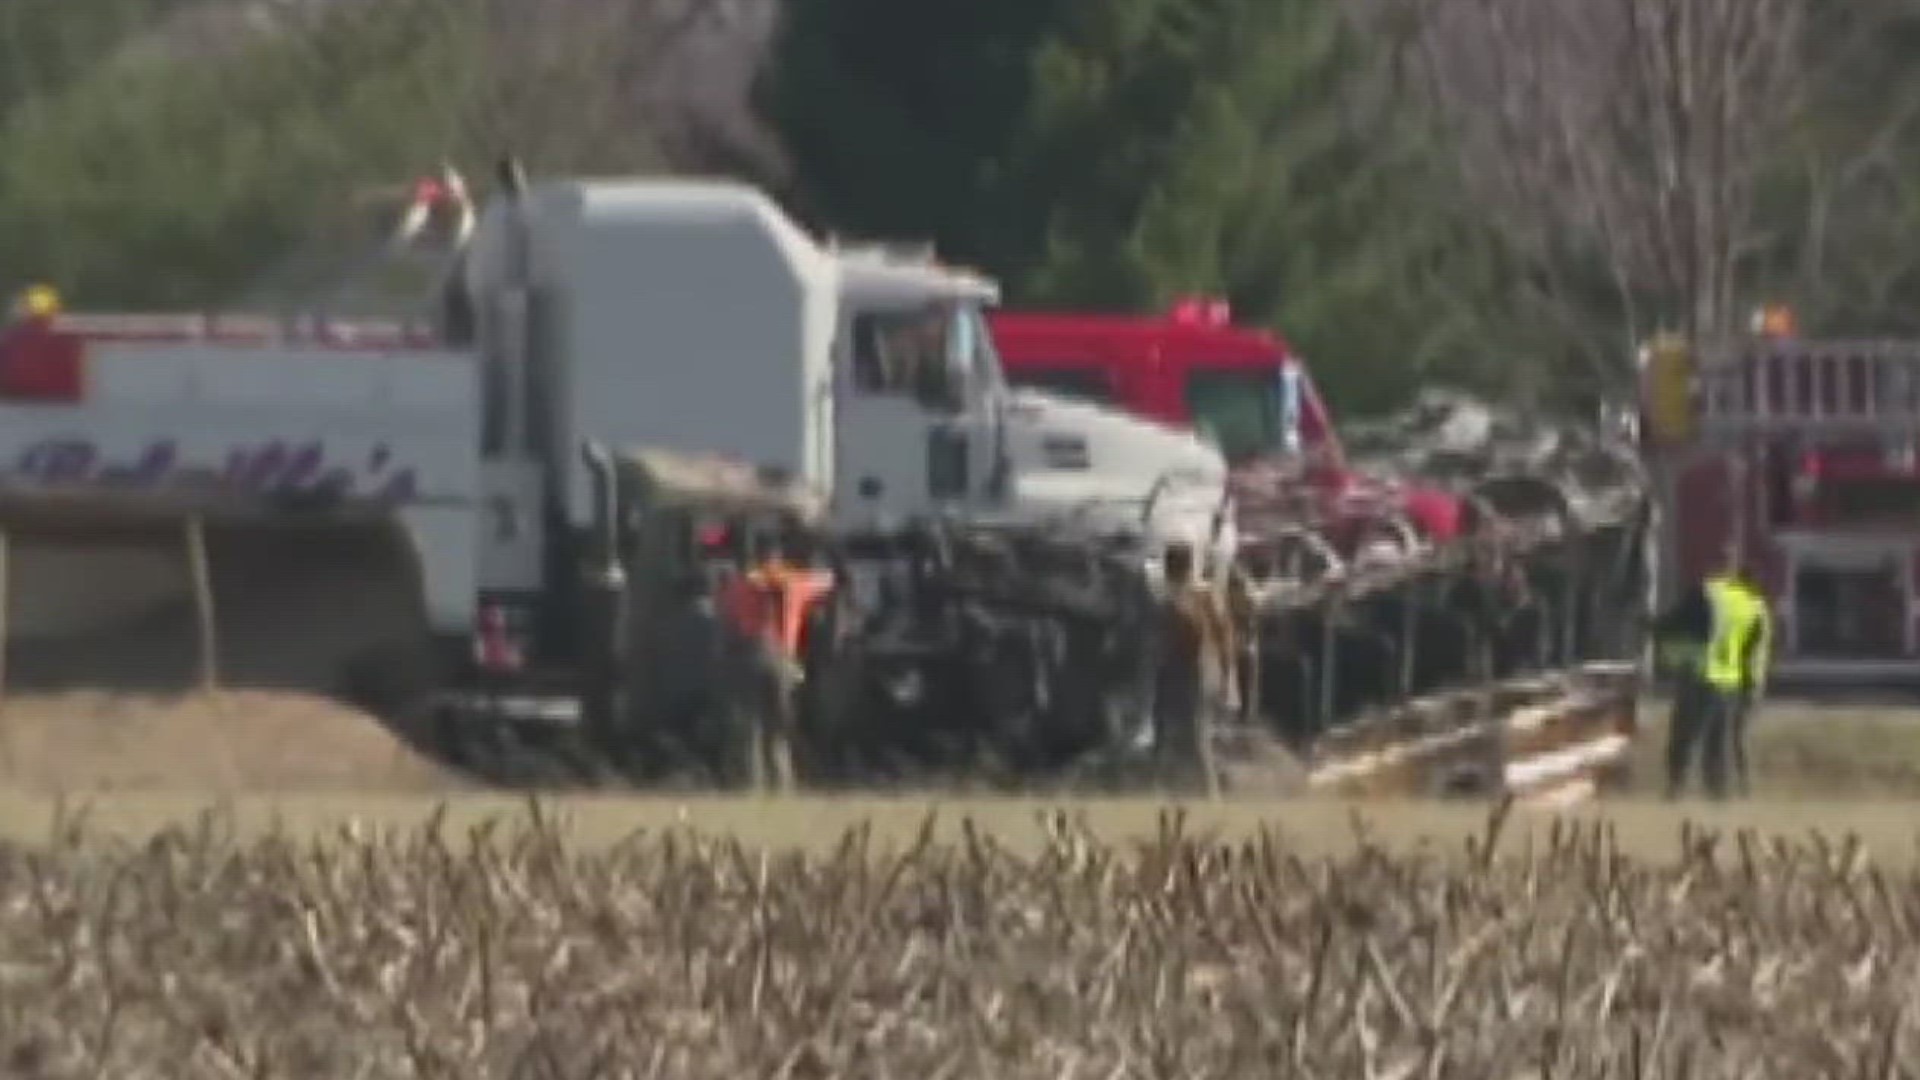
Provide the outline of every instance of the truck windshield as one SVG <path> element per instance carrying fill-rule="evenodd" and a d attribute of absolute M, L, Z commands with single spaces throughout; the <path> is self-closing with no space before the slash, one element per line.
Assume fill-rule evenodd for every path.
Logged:
<path fill-rule="evenodd" d="M 1212 370 L 1193 370 L 1188 377 L 1184 394 L 1193 429 L 1214 441 L 1230 463 L 1282 451 L 1289 443 L 1281 382 L 1271 370 Z"/>

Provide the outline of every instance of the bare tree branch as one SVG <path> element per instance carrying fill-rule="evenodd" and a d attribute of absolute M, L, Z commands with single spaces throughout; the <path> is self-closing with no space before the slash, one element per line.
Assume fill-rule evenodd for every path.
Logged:
<path fill-rule="evenodd" d="M 1468 177 L 1501 212 L 1500 223 L 1515 253 L 1534 265 L 1545 290 L 1535 302 L 1589 314 L 1545 313 L 1558 324 L 1586 324 L 1577 347 L 1597 369 L 1619 371 L 1628 353 L 1619 323 L 1636 337 L 1658 320 L 1708 339 L 1735 328 L 1747 269 L 1773 248 L 1757 219 L 1756 197 L 1765 168 L 1805 106 L 1804 28 L 1806 0 L 1403 0 L 1419 12 L 1419 53 L 1433 92 L 1463 128 Z M 1610 318 L 1597 318 L 1590 292 L 1597 283 L 1615 293 Z"/>

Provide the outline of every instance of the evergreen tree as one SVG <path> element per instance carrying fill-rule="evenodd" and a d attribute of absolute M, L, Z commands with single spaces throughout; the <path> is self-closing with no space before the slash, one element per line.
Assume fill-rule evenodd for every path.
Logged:
<path fill-rule="evenodd" d="M 1078 0 L 1059 31 L 1036 52 L 1036 99 L 1016 157 L 1023 194 L 1048 209 L 1036 250 L 1014 282 L 1016 296 L 1030 303 L 1157 311 L 1182 292 L 1224 293 L 1241 319 L 1276 327 L 1315 362 L 1318 379 L 1343 406 L 1365 410 L 1387 406 L 1432 377 L 1478 375 L 1489 346 L 1481 318 L 1493 268 L 1487 239 L 1459 216 L 1459 201 L 1417 111 L 1399 112 L 1375 52 L 1338 6 L 1316 0 Z"/>
<path fill-rule="evenodd" d="M 1005 152 L 1028 107 L 1031 50 L 1053 21 L 1061 0 L 791 0 L 760 100 L 791 158 L 792 204 L 815 224 L 870 238 L 934 240 L 945 254 L 1003 269 L 1019 226 L 1002 213 L 997 196 Z"/>

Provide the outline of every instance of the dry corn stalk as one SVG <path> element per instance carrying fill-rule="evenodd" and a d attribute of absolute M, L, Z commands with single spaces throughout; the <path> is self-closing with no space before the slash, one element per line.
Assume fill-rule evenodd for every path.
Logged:
<path fill-rule="evenodd" d="M 1533 851 L 1496 850 L 1498 821 L 1467 852 L 1392 853 L 1361 834 L 1347 855 L 1307 859 L 1272 833 L 1233 843 L 1194 835 L 1177 816 L 1137 847 L 1109 846 L 1065 814 L 1048 817 L 1037 851 L 1017 854 L 971 826 L 950 837 L 927 824 L 914 844 L 886 845 L 861 828 L 819 853 L 764 851 L 684 830 L 579 850 L 550 819 L 456 834 L 446 828 L 239 840 L 215 817 L 135 846 L 63 827 L 48 846 L 0 848 L 0 1065 L 5 1076 L 560 1077 L 916 1076 L 1779 1077 L 1912 1075 L 1920 1050 L 1908 1013 L 1920 990 L 1920 876 L 1874 868 L 1854 842 L 1774 843 L 1688 830 L 1676 861 L 1659 866 L 1626 858 L 1605 825 L 1558 824 Z"/>

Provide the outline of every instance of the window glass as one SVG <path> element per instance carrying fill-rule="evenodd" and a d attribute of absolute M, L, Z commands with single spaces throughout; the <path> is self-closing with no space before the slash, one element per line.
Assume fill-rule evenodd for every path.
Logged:
<path fill-rule="evenodd" d="M 524 451 L 537 457 L 548 452 L 554 444 L 556 399 L 552 366 L 555 357 L 564 356 L 566 327 L 559 295 L 552 287 L 541 286 L 530 291 L 527 311 L 529 348 L 524 358 L 524 402 L 525 414 Z"/>
<path fill-rule="evenodd" d="M 1272 452 L 1282 446 L 1282 406 L 1280 382 L 1273 373 L 1259 370 L 1195 370 L 1188 377 L 1185 397 L 1194 428 L 1216 443 L 1230 462 Z"/>
<path fill-rule="evenodd" d="M 953 347 L 953 313 L 950 308 L 930 307 L 898 311 L 872 312 L 857 316 L 853 325 L 853 379 L 858 390 L 868 394 L 908 396 L 931 402 L 948 401 L 953 395 L 949 350 Z"/>
<path fill-rule="evenodd" d="M 957 344 L 961 361 L 958 366 L 975 385 L 983 388 L 998 385 L 1002 382 L 1002 363 L 983 312 L 978 305 L 963 305 L 956 310 Z"/>
<path fill-rule="evenodd" d="M 920 309 L 907 311 L 865 313 L 856 317 L 853 327 L 853 363 L 856 386 L 864 392 L 880 394 L 911 394 L 928 369 L 943 367 L 947 334 L 946 319 L 937 310 Z"/>
<path fill-rule="evenodd" d="M 1835 526 L 1912 526 L 1920 521 L 1920 484 L 1907 477 L 1893 474 L 1884 476 L 1851 478 L 1821 482 L 1815 489 L 1815 513 L 1823 524 Z"/>

